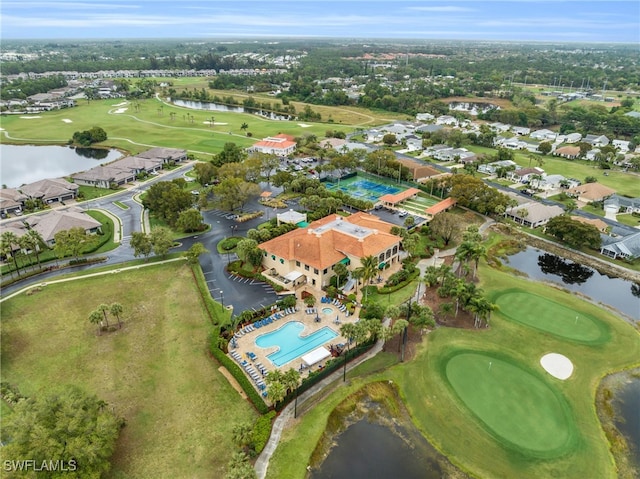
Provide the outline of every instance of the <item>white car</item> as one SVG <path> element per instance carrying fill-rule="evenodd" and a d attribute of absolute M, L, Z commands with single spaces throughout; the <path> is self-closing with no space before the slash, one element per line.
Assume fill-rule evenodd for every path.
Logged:
<path fill-rule="evenodd" d="M 408 215 L 408 212 L 404 210 L 400 210 L 399 215 L 399 217 L 404 217 Z"/>

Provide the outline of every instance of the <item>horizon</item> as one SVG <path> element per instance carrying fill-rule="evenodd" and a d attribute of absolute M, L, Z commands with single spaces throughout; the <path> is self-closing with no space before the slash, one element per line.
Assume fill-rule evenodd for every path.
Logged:
<path fill-rule="evenodd" d="M 395 2 L 375 0 L 367 2 L 356 0 L 295 1 L 287 0 L 232 2 L 227 0 L 170 2 L 165 0 L 116 0 L 110 3 L 99 0 L 18 1 L 11 0 L 0 3 L 2 39 L 17 41 L 66 40 L 182 40 L 235 41 L 260 40 L 264 41 L 309 40 L 430 41 L 466 41 L 516 43 L 640 44 L 640 3 L 633 0 L 601 1 L 493 0 L 480 4 L 471 0 L 403 0 Z"/>

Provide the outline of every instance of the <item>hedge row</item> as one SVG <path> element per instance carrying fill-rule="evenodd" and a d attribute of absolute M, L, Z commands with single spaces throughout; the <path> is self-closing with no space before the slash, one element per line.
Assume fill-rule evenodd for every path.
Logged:
<path fill-rule="evenodd" d="M 252 432 L 253 442 L 254 449 L 256 454 L 260 454 L 266 445 L 271 434 L 273 420 L 276 415 L 276 411 L 269 411 L 268 413 L 257 418 L 257 419 Z"/>
<path fill-rule="evenodd" d="M 211 298 L 211 295 L 206 283 L 202 270 L 198 264 L 193 264 L 191 268 L 194 279 L 206 309 L 211 321 L 214 326 L 220 326 L 222 322 L 221 320 L 226 320 L 226 318 L 220 316 L 220 309 L 223 307 L 220 305 Z"/>
<path fill-rule="evenodd" d="M 260 395 L 252 385 L 247 377 L 238 365 L 222 351 L 217 346 L 217 335 L 212 335 L 210 343 L 210 352 L 219 363 L 226 368 L 237 381 L 260 414 L 265 414 L 269 412 L 269 409 Z"/>
<path fill-rule="evenodd" d="M 399 290 L 406 286 L 420 275 L 420 271 L 421 270 L 417 269 L 409 274 L 408 278 L 404 281 L 393 286 L 386 287 L 382 287 L 378 289 L 378 294 L 389 294 Z"/>

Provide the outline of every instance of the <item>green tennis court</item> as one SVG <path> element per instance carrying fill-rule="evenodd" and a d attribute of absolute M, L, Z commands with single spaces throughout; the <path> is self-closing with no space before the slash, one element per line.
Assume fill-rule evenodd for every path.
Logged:
<path fill-rule="evenodd" d="M 565 453 L 573 444 L 576 435 L 574 422 L 568 405 L 562 395 L 540 378 L 520 367 L 508 357 L 501 357 L 481 352 L 461 350 L 446 358 L 445 369 L 446 378 L 456 394 L 470 411 L 481 421 L 485 428 L 499 441 L 528 455 L 544 458 L 555 457 Z"/>
<path fill-rule="evenodd" d="M 594 316 L 568 307 L 562 304 L 531 293 L 520 290 L 508 290 L 500 293 L 493 299 L 498 306 L 500 314 L 512 320 L 566 339 L 589 344 L 600 344 L 609 340 L 609 333 L 605 325 Z"/>

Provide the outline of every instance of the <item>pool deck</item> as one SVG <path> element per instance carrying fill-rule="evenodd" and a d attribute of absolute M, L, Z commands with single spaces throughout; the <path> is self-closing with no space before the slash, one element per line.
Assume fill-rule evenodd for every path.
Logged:
<path fill-rule="evenodd" d="M 302 367 L 302 375 L 318 368 L 326 362 L 326 359 L 310 367 L 305 366 L 300 356 L 278 368 L 266 357 L 279 349 L 276 347 L 262 348 L 255 345 L 255 339 L 259 336 L 274 331 L 290 321 L 298 321 L 304 324 L 305 328 L 302 333 L 302 337 L 306 336 L 328 326 L 338 333 L 337 337 L 318 347 L 324 346 L 328 349 L 329 345 L 346 344 L 347 340 L 340 335 L 340 325 L 347 323 L 354 323 L 358 321 L 359 308 L 356 308 L 355 314 L 347 316 L 334 305 L 319 302 L 314 306 L 321 321 L 315 322 L 316 314 L 307 314 L 307 307 L 302 300 L 298 299 L 295 312 L 284 316 L 260 328 L 256 328 L 236 339 L 236 348 L 229 347 L 229 352 L 234 351 L 238 353 L 242 359 L 250 363 L 258 373 L 259 369 L 255 364 L 261 364 L 267 372 L 277 369 L 284 371 L 292 368 L 298 370 Z M 332 309 L 330 314 L 322 313 L 325 308 Z M 255 354 L 255 358 L 251 359 L 247 354 L 249 352 Z M 335 318 L 339 318 L 340 323 L 336 325 Z M 256 384 L 249 378 L 256 389 Z"/>

